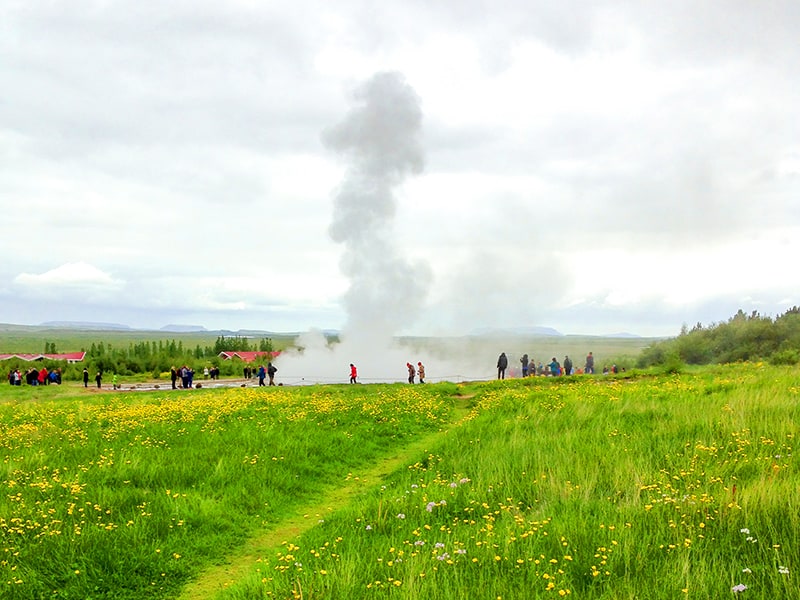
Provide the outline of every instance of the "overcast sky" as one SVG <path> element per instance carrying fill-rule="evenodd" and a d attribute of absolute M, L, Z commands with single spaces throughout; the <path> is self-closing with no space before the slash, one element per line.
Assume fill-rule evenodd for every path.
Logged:
<path fill-rule="evenodd" d="M 800 302 L 800 4 L 796 0 L 616 1 L 464 0 L 460 2 L 187 1 L 47 2 L 6 0 L 0 3 L 0 322 L 30 324 L 59 320 L 113 322 L 154 329 L 172 323 L 218 328 L 287 331 L 354 326 L 355 297 L 369 285 L 354 266 L 375 248 L 351 242 L 361 226 L 371 229 L 399 269 L 397 278 L 375 279 L 372 302 L 398 297 L 410 310 L 379 304 L 397 334 L 458 334 L 489 327 L 548 326 L 565 333 L 675 335 L 684 323 L 725 321 L 740 308 L 773 316 Z M 389 184 L 377 222 L 341 204 L 342 192 L 371 159 L 341 140 L 369 99 L 368 85 L 387 73 L 413 105 L 408 113 L 381 112 L 364 135 L 382 137 L 390 120 L 407 137 L 414 160 Z"/>

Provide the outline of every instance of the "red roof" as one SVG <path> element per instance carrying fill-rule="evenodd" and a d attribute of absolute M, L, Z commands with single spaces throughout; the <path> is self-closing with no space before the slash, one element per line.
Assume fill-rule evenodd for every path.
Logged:
<path fill-rule="evenodd" d="M 74 352 L 70 353 L 48 354 L 15 353 L 13 354 L 0 354 L 0 360 L 16 359 L 26 361 L 33 361 L 45 359 L 52 360 L 64 360 L 68 362 L 81 362 L 85 358 L 86 352 Z"/>
<path fill-rule="evenodd" d="M 235 357 L 245 362 L 254 362 L 260 357 L 265 357 L 273 358 L 279 355 L 280 351 L 267 352 L 255 351 L 222 351 L 218 355 L 227 361 Z"/>

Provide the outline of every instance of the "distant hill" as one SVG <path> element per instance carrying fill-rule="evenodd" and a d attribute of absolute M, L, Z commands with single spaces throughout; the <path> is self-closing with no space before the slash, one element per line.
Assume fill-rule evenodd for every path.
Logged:
<path fill-rule="evenodd" d="M 123 330 L 127 331 L 132 330 L 131 326 L 115 323 L 89 322 L 77 321 L 50 321 L 39 324 L 40 327 L 60 328 L 84 330 L 97 330 L 101 331 L 114 330 Z"/>
<path fill-rule="evenodd" d="M 480 328 L 475 330 L 470 334 L 475 336 L 490 337 L 523 336 L 553 336 L 560 337 L 565 335 L 553 328 L 537 326 L 527 326 L 525 327 L 499 328 Z"/>
<path fill-rule="evenodd" d="M 185 333 L 206 332 L 207 330 L 205 327 L 197 325 L 189 325 L 169 324 L 160 328 L 160 331 L 178 333 Z"/>

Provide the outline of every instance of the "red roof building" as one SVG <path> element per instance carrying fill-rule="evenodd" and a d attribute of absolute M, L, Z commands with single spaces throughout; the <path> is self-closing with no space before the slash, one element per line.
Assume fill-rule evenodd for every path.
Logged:
<path fill-rule="evenodd" d="M 69 363 L 74 363 L 81 362 L 85 359 L 86 352 L 75 352 L 71 353 L 45 354 L 16 353 L 12 354 L 0 354 L 0 360 L 16 359 L 29 362 L 47 359 L 50 360 L 63 360 Z"/>
<path fill-rule="evenodd" d="M 225 360 L 229 360 L 234 358 L 238 358 L 244 362 L 248 363 L 257 361 L 259 357 L 276 358 L 280 353 L 280 351 L 267 352 L 255 351 L 222 351 L 218 356 Z"/>

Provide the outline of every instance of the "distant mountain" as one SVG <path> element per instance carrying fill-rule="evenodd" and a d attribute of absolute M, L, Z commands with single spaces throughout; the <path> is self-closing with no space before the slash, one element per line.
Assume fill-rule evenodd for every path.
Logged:
<path fill-rule="evenodd" d="M 522 326 L 524 327 L 502 328 L 480 328 L 472 331 L 471 335 L 487 337 L 518 336 L 547 336 L 562 337 L 562 333 L 553 328 L 537 326 Z"/>
<path fill-rule="evenodd" d="M 39 327 L 65 328 L 72 329 L 95 330 L 131 330 L 132 328 L 128 325 L 113 323 L 90 322 L 76 321 L 49 321 L 40 324 Z"/>
<path fill-rule="evenodd" d="M 607 334 L 600 337 L 611 338 L 642 338 L 639 335 L 626 332 L 620 332 L 618 333 Z"/>
<path fill-rule="evenodd" d="M 189 325 L 169 324 L 160 328 L 160 331 L 176 333 L 184 333 L 205 332 L 208 330 L 205 327 L 197 325 Z"/>

